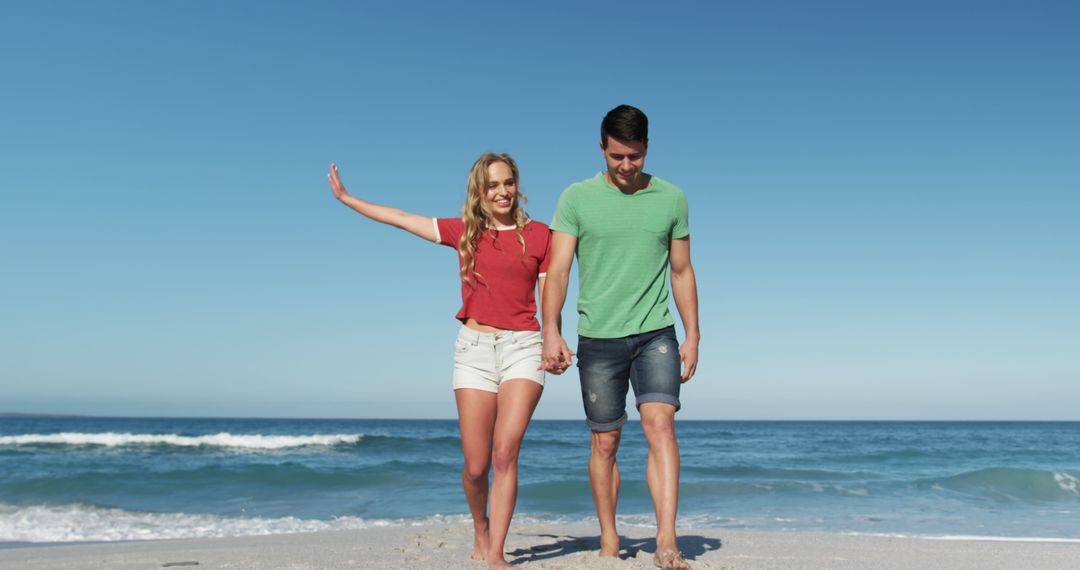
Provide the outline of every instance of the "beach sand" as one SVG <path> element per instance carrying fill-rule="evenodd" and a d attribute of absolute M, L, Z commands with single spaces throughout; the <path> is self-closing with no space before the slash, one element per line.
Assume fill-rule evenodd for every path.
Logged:
<path fill-rule="evenodd" d="M 471 524 L 449 524 L 374 528 L 365 530 L 251 537 L 56 545 L 0 549 L 0 569 L 172 568 L 291 569 L 377 568 L 382 569 L 483 569 L 485 564 L 468 560 L 471 549 Z M 686 529 L 679 540 L 682 550 L 695 569 L 965 569 L 1080 568 L 1080 544 L 926 539 L 787 532 L 765 532 L 716 529 Z M 622 528 L 622 559 L 599 559 L 597 528 L 587 526 L 540 524 L 514 525 L 507 544 L 508 560 L 523 568 L 604 570 L 650 568 L 655 545 L 649 528 Z"/>

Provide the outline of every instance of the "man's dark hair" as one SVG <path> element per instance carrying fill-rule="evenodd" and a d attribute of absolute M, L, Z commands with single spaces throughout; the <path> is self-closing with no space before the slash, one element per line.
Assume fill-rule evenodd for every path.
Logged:
<path fill-rule="evenodd" d="M 601 141 L 603 148 L 607 147 L 609 136 L 621 140 L 631 142 L 641 142 L 646 145 L 648 144 L 648 118 L 642 111 L 632 106 L 623 104 L 618 106 L 607 113 L 601 124 Z"/>

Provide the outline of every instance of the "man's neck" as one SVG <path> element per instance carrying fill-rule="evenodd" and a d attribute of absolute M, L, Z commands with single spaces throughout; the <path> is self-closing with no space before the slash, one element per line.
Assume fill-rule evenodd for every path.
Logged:
<path fill-rule="evenodd" d="M 644 173 L 640 174 L 630 186 L 625 187 L 621 186 L 611 177 L 610 173 L 605 171 L 604 176 L 607 183 L 614 187 L 624 194 L 633 194 L 648 187 L 651 181 L 651 176 Z"/>

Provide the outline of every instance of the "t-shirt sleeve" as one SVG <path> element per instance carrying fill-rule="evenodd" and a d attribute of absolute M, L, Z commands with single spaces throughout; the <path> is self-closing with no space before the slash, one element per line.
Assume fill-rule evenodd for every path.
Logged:
<path fill-rule="evenodd" d="M 557 204 L 553 220 L 550 226 L 551 230 L 568 234 L 578 237 L 579 235 L 578 218 L 571 190 L 569 188 L 562 193 Z"/>
<path fill-rule="evenodd" d="M 540 276 L 546 274 L 548 268 L 551 250 L 551 240 L 552 238 L 550 230 L 546 232 L 546 241 L 543 252 L 543 256 L 541 260 L 538 272 Z"/>
<path fill-rule="evenodd" d="M 436 231 L 436 238 L 435 243 L 456 248 L 464 230 L 464 222 L 459 218 L 431 218 Z"/>
<path fill-rule="evenodd" d="M 675 206 L 675 222 L 672 229 L 671 239 L 681 239 L 687 237 L 689 234 L 688 203 L 684 194 L 681 190 L 677 195 Z"/>

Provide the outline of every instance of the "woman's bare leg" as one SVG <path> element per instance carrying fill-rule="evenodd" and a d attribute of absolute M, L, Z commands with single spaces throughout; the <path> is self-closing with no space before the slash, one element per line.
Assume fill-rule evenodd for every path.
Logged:
<path fill-rule="evenodd" d="M 488 475 L 491 463 L 492 447 L 492 437 L 496 419 L 497 393 L 464 388 L 455 390 L 464 459 L 464 468 L 462 478 L 464 492 L 474 521 L 475 539 L 471 558 L 475 560 L 483 560 L 489 548 L 489 522 L 487 514 L 488 492 Z"/>
<path fill-rule="evenodd" d="M 518 486 L 518 458 L 521 444 L 529 422 L 540 398 L 543 388 L 542 384 L 526 379 L 513 379 L 502 382 L 498 396 L 497 415 L 494 431 L 494 446 L 492 460 L 494 471 L 490 496 L 490 542 L 486 557 L 489 567 L 512 567 L 506 562 L 504 551 L 505 541 L 516 502 Z"/>

